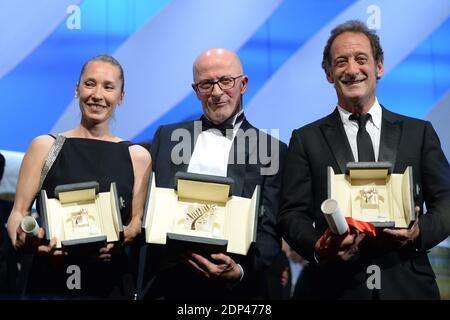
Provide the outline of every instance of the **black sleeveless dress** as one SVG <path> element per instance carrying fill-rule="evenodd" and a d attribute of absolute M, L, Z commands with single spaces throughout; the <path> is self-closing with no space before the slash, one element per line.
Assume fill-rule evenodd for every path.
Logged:
<path fill-rule="evenodd" d="M 132 260 L 126 248 L 120 254 L 113 256 L 110 262 L 101 262 L 94 259 L 95 255 L 91 253 L 63 256 L 35 256 L 31 268 L 26 287 L 26 296 L 30 298 L 61 298 L 100 299 L 104 298 L 115 299 L 132 299 L 134 294 L 134 282 Z M 54 198 L 54 189 L 58 185 L 91 181 L 98 181 L 100 188 L 100 192 L 109 192 L 111 182 L 115 182 L 119 196 L 123 199 L 124 206 L 121 210 L 122 221 L 125 226 L 130 220 L 134 173 L 130 154 L 128 149 L 131 143 L 126 141 L 117 143 L 92 139 L 78 138 L 67 138 L 53 165 L 47 175 L 43 183 L 42 189 L 45 189 L 49 198 Z M 81 275 L 81 290 L 67 284 L 68 278 L 73 274 L 68 267 L 72 265 L 80 266 Z"/>

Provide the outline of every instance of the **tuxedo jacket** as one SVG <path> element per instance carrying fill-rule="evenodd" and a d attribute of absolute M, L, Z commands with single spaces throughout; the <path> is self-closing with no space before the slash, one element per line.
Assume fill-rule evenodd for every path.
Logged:
<path fill-rule="evenodd" d="M 430 122 L 411 118 L 393 113 L 382 107 L 382 118 L 380 144 L 378 161 L 390 161 L 393 165 L 393 173 L 403 173 L 407 166 L 413 166 L 413 183 L 418 185 L 420 190 L 415 202 L 421 208 L 419 220 L 420 236 L 416 244 L 398 249 L 380 246 L 376 239 L 364 239 L 358 258 L 351 262 L 330 263 L 324 266 L 315 263 L 314 248 L 316 242 L 328 227 L 319 206 L 327 197 L 327 167 L 331 166 L 336 174 L 345 173 L 346 164 L 354 159 L 338 110 L 319 120 L 293 131 L 286 160 L 283 184 L 279 226 L 283 236 L 296 251 L 310 262 L 303 272 L 299 298 L 364 299 L 416 299 L 439 298 L 439 292 L 435 281 L 435 277 L 427 256 L 427 251 L 448 237 L 450 233 L 450 168 L 441 148 L 439 139 Z M 381 283 L 380 290 L 370 290 L 367 285 L 367 279 L 373 274 L 372 269 L 366 269 L 372 265 L 380 267 Z M 424 202 L 427 209 L 426 214 L 422 214 Z"/>
<path fill-rule="evenodd" d="M 281 240 L 275 229 L 278 215 L 281 190 L 282 167 L 287 151 L 287 145 L 257 129 L 244 119 L 240 127 L 245 133 L 249 130 L 254 131 L 256 140 L 247 140 L 244 148 L 236 148 L 236 137 L 233 142 L 233 147 L 230 152 L 227 176 L 234 180 L 232 191 L 235 196 L 250 198 L 258 184 L 261 188 L 259 213 L 256 242 L 250 250 L 248 256 L 231 256 L 244 268 L 244 277 L 240 283 L 231 289 L 219 281 L 206 279 L 180 263 L 169 258 L 164 246 L 149 245 L 146 271 L 148 270 L 147 280 L 153 278 L 153 283 L 146 298 L 203 298 L 212 299 L 219 298 L 256 297 L 260 295 L 258 284 L 263 270 L 269 266 L 276 255 L 280 252 Z M 151 144 L 152 163 L 157 187 L 175 188 L 175 174 L 180 171 L 186 172 L 197 138 L 194 133 L 194 120 L 182 123 L 161 126 L 157 131 Z M 261 169 L 275 163 L 269 163 L 260 157 L 260 152 L 264 153 L 266 148 L 273 157 L 274 161 L 278 163 L 279 168 L 274 174 L 266 175 L 261 175 Z M 172 141 L 172 135 L 175 131 L 175 137 L 180 133 L 189 139 L 186 154 L 179 153 L 180 140 Z M 171 156 L 173 151 L 185 157 L 183 163 L 173 163 Z M 245 163 L 235 161 L 245 158 Z"/>

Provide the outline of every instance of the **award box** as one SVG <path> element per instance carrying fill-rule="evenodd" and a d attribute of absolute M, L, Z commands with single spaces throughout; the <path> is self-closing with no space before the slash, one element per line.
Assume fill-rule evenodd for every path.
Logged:
<path fill-rule="evenodd" d="M 154 173 L 151 177 L 143 222 L 143 227 L 145 231 L 145 238 L 147 243 L 165 245 L 170 248 L 203 252 L 203 253 L 224 252 L 246 255 L 251 245 L 256 239 L 259 196 L 259 185 L 255 188 L 252 198 L 232 196 L 233 179 L 225 177 L 181 172 L 177 172 L 175 176 L 175 189 L 156 187 Z"/>
<path fill-rule="evenodd" d="M 415 219 L 415 214 L 413 188 L 412 167 L 407 167 L 403 174 L 396 174 L 392 173 L 392 165 L 388 162 L 350 162 L 347 165 L 345 174 L 335 174 L 332 167 L 328 167 L 328 199 L 335 199 L 344 215 L 353 219 L 371 223 L 376 227 L 401 228 L 407 228 L 411 227 Z"/>
<path fill-rule="evenodd" d="M 45 190 L 41 190 L 40 195 L 40 213 L 42 225 L 46 233 L 46 237 L 49 241 L 55 236 L 57 240 L 56 248 L 74 248 L 84 246 L 98 246 L 106 242 L 112 242 L 119 241 L 123 235 L 123 228 L 120 210 L 119 200 L 115 182 L 111 183 L 109 192 L 99 192 L 99 185 L 97 181 L 60 185 L 55 188 L 55 198 L 48 198 Z"/>

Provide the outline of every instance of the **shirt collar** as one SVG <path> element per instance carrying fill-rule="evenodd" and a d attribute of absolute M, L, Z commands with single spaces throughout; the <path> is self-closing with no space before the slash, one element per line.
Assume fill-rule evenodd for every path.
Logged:
<path fill-rule="evenodd" d="M 381 129 L 382 113 L 382 109 L 377 99 L 378 98 L 375 98 L 375 102 L 369 110 L 369 112 L 368 112 L 371 116 L 370 120 L 377 129 Z M 350 121 L 349 118 L 352 113 L 337 105 L 338 110 L 341 118 L 342 123 L 343 123 L 345 127 L 346 125 L 355 124 L 355 122 L 354 121 Z"/>
<path fill-rule="evenodd" d="M 225 122 L 232 123 L 233 127 L 239 124 L 243 121 L 243 115 L 241 118 L 240 115 L 243 114 L 243 110 L 242 110 L 236 114 Z M 239 120 L 238 118 L 239 116 Z"/>
<path fill-rule="evenodd" d="M 224 121 L 223 124 L 231 124 L 233 127 L 240 124 L 243 120 L 245 116 L 243 114 L 244 110 L 243 109 L 237 113 L 233 116 Z M 204 117 L 209 121 L 211 122 L 211 121 L 204 113 L 203 116 Z M 220 126 L 221 124 L 217 125 Z M 242 117 L 241 115 L 242 113 Z M 238 118 L 239 116 L 239 120 Z"/>

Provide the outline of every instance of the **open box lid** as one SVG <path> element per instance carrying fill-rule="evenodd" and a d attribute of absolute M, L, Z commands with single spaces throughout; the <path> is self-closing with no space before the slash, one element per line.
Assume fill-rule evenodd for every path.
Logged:
<path fill-rule="evenodd" d="M 233 179 L 227 177 L 223 177 L 208 175 L 184 172 L 177 172 L 175 176 L 175 189 L 180 199 L 206 200 L 221 203 L 225 203 L 232 195 Z"/>
<path fill-rule="evenodd" d="M 392 164 L 389 162 L 349 162 L 346 166 L 346 174 L 352 179 L 386 179 L 389 174 L 390 176 L 392 169 Z"/>
<path fill-rule="evenodd" d="M 73 202 L 78 201 L 90 201 L 95 200 L 96 195 L 99 193 L 99 183 L 96 181 L 91 181 L 89 182 L 85 182 L 69 184 L 61 185 L 56 186 L 54 193 L 56 198 L 59 199 L 61 204 Z"/>

